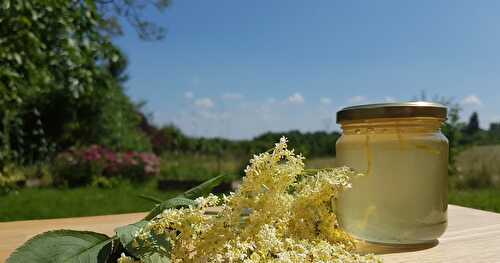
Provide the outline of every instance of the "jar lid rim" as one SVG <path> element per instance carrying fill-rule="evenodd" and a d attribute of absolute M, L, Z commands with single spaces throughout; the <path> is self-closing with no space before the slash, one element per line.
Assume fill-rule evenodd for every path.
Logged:
<path fill-rule="evenodd" d="M 432 102 L 422 101 L 417 101 L 413 102 L 385 103 L 368 104 L 346 107 L 337 112 L 337 123 L 340 123 L 344 121 L 348 121 L 383 118 L 399 118 L 422 117 L 428 117 L 441 119 L 445 120 L 447 117 L 447 107 L 441 104 Z"/>

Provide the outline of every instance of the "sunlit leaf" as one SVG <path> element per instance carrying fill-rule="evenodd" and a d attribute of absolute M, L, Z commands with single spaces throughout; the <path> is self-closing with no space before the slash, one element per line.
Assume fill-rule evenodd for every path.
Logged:
<path fill-rule="evenodd" d="M 105 263 L 112 251 L 112 241 L 108 236 L 94 232 L 67 230 L 57 230 L 44 233 L 36 236 L 28 241 L 20 247 L 7 259 L 7 263 L 57 263 L 61 262 L 76 263 Z"/>

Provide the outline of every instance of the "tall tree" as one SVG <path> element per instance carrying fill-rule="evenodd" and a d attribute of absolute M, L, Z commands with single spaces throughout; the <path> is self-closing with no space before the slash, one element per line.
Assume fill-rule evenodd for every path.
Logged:
<path fill-rule="evenodd" d="M 473 112 L 470 117 L 469 120 L 469 121 L 464 129 L 464 132 L 470 135 L 477 133 L 480 129 L 479 124 L 479 119 L 478 114 L 477 112 Z"/>
<path fill-rule="evenodd" d="M 122 91 L 121 83 L 126 80 L 125 70 L 127 62 L 122 52 L 112 44 L 109 30 L 118 17 L 122 16 L 134 25 L 143 39 L 159 39 L 161 32 L 150 28 L 155 28 L 154 24 L 143 20 L 140 11 L 150 3 L 136 0 L 4 0 L 0 4 L 0 168 L 4 162 L 28 155 L 25 151 L 36 152 L 40 156 L 45 156 L 55 144 L 66 146 L 77 143 L 90 143 L 93 136 L 115 133 L 110 140 L 103 140 L 115 144 L 123 138 L 123 132 L 140 119 L 128 113 L 134 106 Z M 165 8 L 168 1 L 157 0 L 151 2 L 159 8 Z M 120 123 L 115 127 L 111 127 L 112 123 Z M 120 29 L 117 22 L 113 28 Z"/>
<path fill-rule="evenodd" d="M 143 12 L 146 8 L 155 8 L 157 11 L 164 12 L 166 8 L 170 5 L 170 0 L 94 0 L 95 3 L 99 11 L 103 16 L 100 25 L 107 33 L 114 36 L 123 34 L 123 28 L 120 22 L 121 18 L 130 24 L 136 31 L 139 37 L 144 40 L 161 40 L 165 35 L 166 30 L 164 26 L 158 25 L 144 17 Z"/>

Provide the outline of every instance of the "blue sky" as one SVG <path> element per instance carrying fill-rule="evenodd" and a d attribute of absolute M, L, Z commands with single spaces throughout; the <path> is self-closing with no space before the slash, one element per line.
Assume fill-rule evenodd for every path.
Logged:
<path fill-rule="evenodd" d="M 424 91 L 431 97 L 435 95 L 450 97 L 462 105 L 464 120 L 473 111 L 478 111 L 482 127 L 487 127 L 490 121 L 500 121 L 500 7 L 500 1 L 422 1 L 328 1 L 274 0 L 234 1 L 173 0 L 172 5 L 161 15 L 155 10 L 147 10 L 146 15 L 155 22 L 166 27 L 168 31 L 165 39 L 158 42 L 144 42 L 126 25 L 126 35 L 114 40 L 129 55 L 130 62 L 127 92 L 133 99 L 147 101 L 146 110 L 152 113 L 156 124 L 174 123 L 189 135 L 214 137 L 249 138 L 269 130 L 280 131 L 295 129 L 306 131 L 337 129 L 334 115 L 339 108 L 350 105 L 389 101 L 408 101 Z"/>

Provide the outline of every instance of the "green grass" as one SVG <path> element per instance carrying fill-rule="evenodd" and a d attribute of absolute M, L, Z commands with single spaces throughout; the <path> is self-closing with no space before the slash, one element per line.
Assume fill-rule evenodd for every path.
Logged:
<path fill-rule="evenodd" d="M 163 192 L 156 189 L 154 182 L 143 185 L 133 185 L 126 183 L 120 185 L 113 189 L 104 189 L 91 187 L 72 189 L 66 189 L 44 188 L 38 189 L 34 188 L 22 189 L 18 193 L 0 197 L 0 221 L 54 218 L 86 216 L 123 213 L 147 211 L 153 207 L 152 203 L 136 196 L 142 194 L 158 197 L 163 200 L 174 196 L 182 192 Z M 500 189 L 480 189 L 472 190 L 451 190 L 449 194 L 449 203 L 469 207 L 497 212 L 500 212 Z"/>
<path fill-rule="evenodd" d="M 449 203 L 474 208 L 496 212 L 500 212 L 500 145 L 489 145 L 485 146 L 474 146 L 464 150 L 456 158 L 457 174 L 450 177 L 451 185 L 456 187 L 456 189 L 451 189 L 449 193 Z"/>
<path fill-rule="evenodd" d="M 161 173 L 160 178 L 162 179 L 176 181 L 195 181 L 202 182 L 221 174 L 226 174 L 226 180 L 231 181 L 239 177 L 246 163 L 244 163 L 243 159 L 235 156 L 225 156 L 218 158 L 212 155 L 175 154 L 164 154 L 161 158 Z"/>
<path fill-rule="evenodd" d="M 243 158 L 236 156 L 223 156 L 218 159 L 216 156 L 210 155 L 182 154 L 165 154 L 161 156 L 161 170 L 167 169 L 173 167 L 199 167 L 211 172 L 218 173 L 234 174 L 238 174 L 243 167 L 250 156 Z"/>
<path fill-rule="evenodd" d="M 484 210 L 496 212 L 500 212 L 500 189 L 468 189 L 466 190 L 453 190 L 449 192 L 449 203 L 452 204 Z"/>
<path fill-rule="evenodd" d="M 111 214 L 146 211 L 152 208 L 152 203 L 137 196 L 141 194 L 158 197 L 163 200 L 178 194 L 182 191 L 172 192 L 161 191 L 157 189 L 156 181 L 152 181 L 146 184 L 134 185 L 127 183 L 123 183 L 112 189 L 104 189 L 93 187 L 89 187 L 70 189 L 44 188 L 27 188 L 19 190 L 16 194 L 9 194 L 5 196 L 0 196 L 0 221 L 71 217 Z M 471 177 L 483 179 L 488 178 L 485 182 L 493 183 L 498 182 L 500 171 L 500 146 L 482 146 L 468 149 L 461 153 L 457 161 L 459 168 L 459 174 L 455 177 L 464 179 Z M 203 168 L 208 174 L 221 172 L 226 173 L 237 173 L 243 166 L 242 160 L 235 157 L 226 157 L 218 162 L 214 156 L 208 156 L 164 155 L 162 159 L 162 169 L 166 170 L 175 167 L 187 167 L 194 170 L 187 170 L 187 174 L 194 174 L 195 169 Z M 491 184 L 488 188 L 459 190 L 451 189 L 449 193 L 449 203 L 458 205 L 491 211 L 500 212 L 500 189 L 493 188 Z M 326 157 L 306 160 L 306 168 L 326 168 L 335 166 L 335 159 Z"/>
<path fill-rule="evenodd" d="M 142 194 L 156 197 L 163 200 L 174 196 L 182 192 L 163 192 L 156 189 L 156 182 L 151 182 L 141 185 L 134 185 L 127 183 L 123 183 L 112 189 L 103 189 L 95 187 L 89 187 L 70 189 L 42 188 L 28 188 L 19 190 L 18 193 L 12 193 L 5 196 L 0 196 L 0 221 L 7 221 L 37 219 L 86 216 L 138 212 L 146 211 L 154 207 L 151 202 L 138 197 L 138 195 Z"/>

